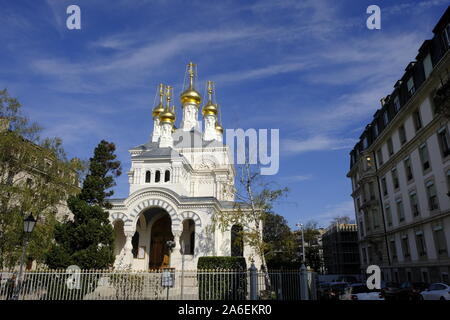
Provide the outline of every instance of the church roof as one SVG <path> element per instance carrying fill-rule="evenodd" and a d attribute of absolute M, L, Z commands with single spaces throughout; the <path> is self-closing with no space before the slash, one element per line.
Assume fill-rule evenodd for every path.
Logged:
<path fill-rule="evenodd" d="M 137 146 L 131 149 L 131 150 L 136 151 L 141 151 L 143 152 L 135 156 L 133 156 L 134 159 L 145 158 L 167 158 L 180 157 L 181 155 L 176 151 L 172 148 L 168 147 L 160 148 L 157 142 L 148 142 L 144 144 Z"/>
<path fill-rule="evenodd" d="M 200 148 L 200 147 L 204 148 L 209 147 L 224 147 L 224 144 L 216 140 L 207 141 L 203 140 L 203 136 L 202 132 L 198 130 L 184 131 L 181 129 L 177 129 L 173 135 L 174 139 L 174 148 L 185 148 L 194 147 Z"/>
<path fill-rule="evenodd" d="M 152 142 L 150 141 L 146 143 L 132 148 L 131 151 L 141 151 L 141 153 L 132 157 L 135 159 L 144 158 L 159 158 L 182 157 L 175 149 L 180 148 L 211 148 L 224 147 L 224 144 L 216 140 L 207 141 L 203 140 L 202 132 L 198 130 L 194 130 L 186 132 L 181 129 L 177 129 L 173 134 L 174 142 L 174 148 L 168 147 L 160 148 L 158 142 Z"/>

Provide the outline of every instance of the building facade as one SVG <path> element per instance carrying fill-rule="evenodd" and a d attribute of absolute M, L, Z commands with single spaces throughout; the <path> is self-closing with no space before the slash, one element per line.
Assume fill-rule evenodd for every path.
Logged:
<path fill-rule="evenodd" d="M 110 211 L 110 220 L 116 232 L 116 254 L 115 267 L 139 270 L 155 269 L 166 267 L 196 269 L 198 258 L 202 256 L 219 256 L 242 255 L 246 257 L 250 266 L 250 257 L 255 260 L 255 265 L 259 268 L 259 259 L 247 245 L 240 249 L 233 248 L 236 227 L 223 231 L 211 228 L 214 216 L 219 212 L 234 210 L 234 188 L 235 170 L 230 157 L 230 149 L 222 142 L 223 129 L 219 123 L 219 106 L 215 103 L 213 83 L 209 81 L 207 86 L 208 100 L 202 107 L 202 98 L 195 88 L 196 69 L 192 62 L 188 66 L 188 75 L 189 81 L 180 97 L 182 116 L 180 127 L 175 127 L 177 113 L 172 98 L 172 88 L 161 84 L 159 90 L 159 102 L 152 111 L 153 123 L 153 131 L 147 143 L 130 149 L 131 159 L 131 167 L 128 173 L 130 191 L 127 199 L 116 199 L 111 201 L 113 207 Z M 203 128 L 198 118 L 201 111 L 203 118 Z"/>
<path fill-rule="evenodd" d="M 351 179 L 358 231 L 362 273 L 364 273 L 368 265 L 380 265 L 383 279 L 387 281 L 423 281 L 428 283 L 449 280 L 450 265 L 450 152 L 449 121 L 435 110 L 434 99 L 437 90 L 449 80 L 450 68 L 450 6 L 433 30 L 434 38 L 424 41 L 414 62 L 409 63 L 402 78 L 395 84 L 393 92 L 381 100 L 381 107 L 374 115 L 373 121 L 367 125 L 358 142 L 350 153 L 351 161 L 350 170 L 347 176 Z"/>
<path fill-rule="evenodd" d="M 322 236 L 324 267 L 327 274 L 337 274 L 341 275 L 345 274 L 350 275 L 360 274 L 360 262 L 358 244 L 358 239 L 357 224 L 332 224 Z"/>

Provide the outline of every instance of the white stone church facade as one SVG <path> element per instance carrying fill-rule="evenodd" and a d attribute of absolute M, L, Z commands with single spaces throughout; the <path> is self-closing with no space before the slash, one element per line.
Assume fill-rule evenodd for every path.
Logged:
<path fill-rule="evenodd" d="M 232 229 L 221 232 L 219 228 L 211 229 L 212 219 L 218 212 L 234 210 L 234 188 L 235 170 L 231 160 L 230 150 L 222 141 L 223 130 L 219 123 L 219 113 L 218 106 L 214 101 L 213 83 L 208 81 L 208 100 L 202 107 L 202 98 L 195 88 L 195 64 L 189 63 L 188 68 L 189 81 L 187 89 L 181 94 L 182 118 L 180 128 L 175 128 L 176 109 L 172 102 L 172 88 L 161 84 L 159 90 L 159 102 L 152 111 L 153 121 L 153 131 L 148 142 L 130 149 L 131 159 L 131 167 L 128 173 L 130 192 L 126 199 L 111 199 L 113 207 L 109 212 L 116 236 L 115 245 L 115 268 L 120 269 L 147 270 L 168 267 L 179 269 L 193 270 L 197 268 L 198 258 L 202 256 L 230 256 L 232 252 Z M 245 255 L 248 267 L 252 258 L 255 264 L 259 268 L 259 260 L 251 248 L 245 245 L 239 250 L 234 247 L 233 255 Z M 204 127 L 198 119 L 201 111 Z"/>

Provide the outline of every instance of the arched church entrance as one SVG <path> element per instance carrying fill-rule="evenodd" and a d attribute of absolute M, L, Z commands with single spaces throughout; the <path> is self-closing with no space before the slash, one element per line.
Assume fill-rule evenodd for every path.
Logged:
<path fill-rule="evenodd" d="M 144 212 L 150 227 L 150 240 L 149 263 L 149 269 L 158 269 L 170 266 L 170 259 L 171 249 L 167 242 L 173 241 L 174 239 L 171 228 L 172 222 L 169 214 L 163 208 L 152 208 Z"/>

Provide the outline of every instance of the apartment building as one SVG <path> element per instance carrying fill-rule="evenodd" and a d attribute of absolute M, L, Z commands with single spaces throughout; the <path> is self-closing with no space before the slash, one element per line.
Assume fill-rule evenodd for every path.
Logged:
<path fill-rule="evenodd" d="M 360 263 L 358 247 L 358 243 L 357 224 L 332 224 L 322 236 L 324 264 L 326 273 L 331 274 L 347 274 L 352 275 L 360 273 Z"/>
<path fill-rule="evenodd" d="M 383 279 L 387 281 L 421 281 L 428 282 L 449 281 L 450 265 L 450 151 L 449 120 L 437 112 L 434 100 L 437 90 L 449 81 L 450 69 L 450 6 L 433 29 L 433 38 L 424 42 L 420 48 L 415 61 L 408 64 L 402 77 L 395 83 L 393 92 L 381 100 L 381 108 L 375 112 L 372 122 L 367 125 L 358 142 L 350 154 L 350 170 L 347 175 L 352 181 L 352 195 L 355 207 L 361 262 L 361 272 L 365 273 L 366 266 L 375 264 L 381 266 Z"/>

